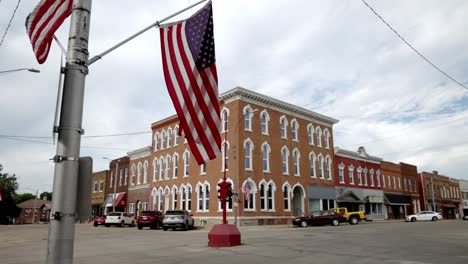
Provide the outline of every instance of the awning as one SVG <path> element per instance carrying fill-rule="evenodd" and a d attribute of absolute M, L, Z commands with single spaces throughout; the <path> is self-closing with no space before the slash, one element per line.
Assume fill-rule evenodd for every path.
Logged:
<path fill-rule="evenodd" d="M 393 205 L 391 204 L 398 205 L 403 205 L 410 204 L 411 197 L 409 196 L 396 194 L 386 193 L 384 194 L 385 196 L 387 202 L 388 200 L 388 204 Z"/>
<path fill-rule="evenodd" d="M 451 208 L 455 208 L 458 207 L 454 204 L 442 204 L 442 207 Z"/>
<path fill-rule="evenodd" d="M 356 203 L 360 203 L 362 202 L 360 198 L 352 191 L 345 191 L 341 196 L 337 197 L 337 202 L 345 202 Z"/>
<path fill-rule="evenodd" d="M 325 187 L 320 187 L 309 185 L 308 188 L 308 198 L 313 199 L 329 199 L 333 200 L 336 199 L 336 193 L 335 188 Z"/>
<path fill-rule="evenodd" d="M 102 204 L 101 203 L 101 208 L 110 207 L 112 207 L 113 195 L 114 194 L 109 194 Z"/>
<path fill-rule="evenodd" d="M 114 204 L 116 206 L 125 206 L 125 200 L 127 200 L 123 198 L 126 198 L 126 194 L 125 192 L 121 192 L 123 193 L 119 193 L 115 195 L 117 196 Z"/>

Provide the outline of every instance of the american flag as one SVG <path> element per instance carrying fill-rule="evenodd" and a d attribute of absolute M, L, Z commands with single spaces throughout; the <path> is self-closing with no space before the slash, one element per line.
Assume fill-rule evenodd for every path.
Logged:
<path fill-rule="evenodd" d="M 242 188 L 242 189 L 244 193 L 244 199 L 247 201 L 251 200 L 250 199 L 250 187 L 249 183 L 246 183 Z"/>
<path fill-rule="evenodd" d="M 54 33 L 71 13 L 72 9 L 73 0 L 41 0 L 31 13 L 27 16 L 25 24 L 27 33 L 30 39 L 31 44 L 37 60 L 40 64 L 44 63 L 47 58 L 50 48 Z"/>
<path fill-rule="evenodd" d="M 164 75 L 167 87 L 178 116 L 181 128 L 179 135 L 183 132 L 198 165 L 215 158 L 220 152 L 221 141 L 220 128 L 221 123 L 220 118 L 217 72 L 215 62 L 215 50 L 213 28 L 212 6 L 210 2 L 187 20 L 160 26 L 160 37 Z"/>

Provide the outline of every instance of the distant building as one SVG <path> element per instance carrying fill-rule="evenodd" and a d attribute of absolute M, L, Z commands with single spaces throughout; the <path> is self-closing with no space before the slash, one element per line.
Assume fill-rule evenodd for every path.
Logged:
<path fill-rule="evenodd" d="M 468 181 L 466 180 L 460 180 L 459 183 L 460 187 L 461 201 L 461 216 L 468 216 Z"/>
<path fill-rule="evenodd" d="M 16 218 L 16 223 L 21 224 L 27 224 L 43 222 L 49 222 L 50 218 L 51 205 L 51 201 L 47 200 L 34 199 L 30 199 L 21 203 L 17 205 L 21 210 L 19 215 L 17 219 Z"/>
<path fill-rule="evenodd" d="M 106 215 L 113 210 L 120 212 L 124 212 L 126 208 L 127 204 L 127 196 L 129 180 L 129 160 L 128 156 L 124 156 L 113 160 L 109 163 L 109 174 L 106 178 L 105 183 L 105 200 L 101 206 L 103 214 Z"/>
<path fill-rule="evenodd" d="M 92 215 L 93 217 L 103 215 L 104 211 L 104 207 L 102 207 L 104 201 L 106 197 L 105 196 L 105 185 L 107 177 L 109 177 L 109 170 L 105 170 L 99 172 L 93 173 L 92 182 L 92 187 L 91 185 L 92 191 L 91 197 L 92 209 Z"/>

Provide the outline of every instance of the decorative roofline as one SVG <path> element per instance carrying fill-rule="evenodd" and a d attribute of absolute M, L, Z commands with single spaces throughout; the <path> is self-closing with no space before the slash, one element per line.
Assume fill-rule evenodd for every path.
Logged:
<path fill-rule="evenodd" d="M 373 156 L 366 153 L 367 155 L 367 157 L 362 156 L 359 152 L 353 151 L 348 150 L 339 148 L 340 147 L 335 147 L 334 151 L 335 153 L 335 155 L 345 157 L 351 158 L 359 160 L 375 162 L 380 164 L 383 159 L 379 157 Z"/>
<path fill-rule="evenodd" d="M 151 154 L 151 150 L 152 148 L 151 146 L 147 146 L 136 150 L 131 151 L 127 153 L 130 159 L 130 160 L 134 160 L 140 158 L 148 156 Z"/>

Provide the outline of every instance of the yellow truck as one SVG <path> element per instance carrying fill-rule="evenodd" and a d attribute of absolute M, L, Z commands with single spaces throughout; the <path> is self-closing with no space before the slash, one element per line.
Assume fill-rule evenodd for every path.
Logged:
<path fill-rule="evenodd" d="M 355 225 L 359 223 L 359 221 L 366 220 L 366 215 L 364 211 L 348 212 L 347 208 L 343 207 L 339 207 L 337 208 L 333 208 L 329 210 L 333 210 L 345 216 L 347 220 L 350 224 Z"/>

